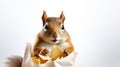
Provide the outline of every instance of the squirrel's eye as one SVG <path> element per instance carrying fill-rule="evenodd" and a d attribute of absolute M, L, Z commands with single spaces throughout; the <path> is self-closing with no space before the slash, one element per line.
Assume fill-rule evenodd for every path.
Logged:
<path fill-rule="evenodd" d="M 64 25 L 62 23 L 61 28 L 63 31 L 64 29 Z"/>
<path fill-rule="evenodd" d="M 48 25 L 45 25 L 45 29 L 47 30 L 48 29 Z"/>
<path fill-rule="evenodd" d="M 44 31 L 47 31 L 48 29 L 48 24 L 47 22 L 44 26 Z"/>

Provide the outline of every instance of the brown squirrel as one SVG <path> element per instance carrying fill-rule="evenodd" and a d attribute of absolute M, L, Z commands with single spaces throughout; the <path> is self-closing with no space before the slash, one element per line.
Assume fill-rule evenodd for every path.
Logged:
<path fill-rule="evenodd" d="M 63 49 L 65 54 L 66 54 L 66 56 L 74 50 L 74 48 L 71 42 L 70 37 L 66 30 L 65 31 L 64 23 L 65 17 L 62 11 L 60 17 L 47 17 L 47 15 L 45 11 L 44 10 L 42 17 L 43 24 L 43 28 L 41 32 L 39 33 L 38 33 L 37 37 L 36 42 L 33 49 L 34 55 L 34 56 L 38 56 L 39 58 L 38 54 L 45 55 L 49 54 L 49 52 L 53 45 L 55 45 Z M 44 60 L 43 64 L 45 62 Z"/>
<path fill-rule="evenodd" d="M 65 29 L 64 24 L 65 17 L 62 11 L 60 17 L 47 17 L 47 15 L 45 11 L 43 11 L 42 19 L 43 23 L 43 27 L 42 31 L 38 33 L 35 44 L 33 48 L 33 52 L 32 56 L 34 56 L 38 57 L 38 54 L 45 55 L 49 54 L 49 52 L 52 46 L 55 45 L 63 49 L 65 54 L 66 54 L 66 56 L 72 52 L 73 50 L 74 52 L 74 48 L 73 46 L 69 35 Z M 14 67 L 21 67 L 22 61 L 22 60 L 20 61 L 19 59 L 18 61 L 14 59 L 12 59 L 18 63 L 13 62 L 12 64 L 17 66 Z M 47 61 L 43 61 L 43 63 L 45 62 Z"/>

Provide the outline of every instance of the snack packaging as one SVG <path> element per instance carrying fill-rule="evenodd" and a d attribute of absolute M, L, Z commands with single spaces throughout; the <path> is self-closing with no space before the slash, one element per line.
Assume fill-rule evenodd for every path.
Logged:
<path fill-rule="evenodd" d="M 49 56 L 43 57 L 45 56 L 39 55 L 39 56 L 49 61 L 45 62 L 47 63 L 41 64 L 39 63 L 41 63 L 40 60 L 35 57 L 31 57 L 32 51 L 32 47 L 30 43 L 27 43 L 27 44 L 24 55 L 23 60 L 22 67 L 74 67 L 75 61 L 77 54 L 78 53 L 74 52 L 71 53 L 67 56 L 63 58 L 58 59 L 60 58 L 59 57 L 63 55 L 63 51 L 59 48 L 55 46 L 53 46 L 50 54 L 50 57 L 48 57 Z M 50 58 L 51 56 L 53 60 L 52 62 L 51 58 Z"/>

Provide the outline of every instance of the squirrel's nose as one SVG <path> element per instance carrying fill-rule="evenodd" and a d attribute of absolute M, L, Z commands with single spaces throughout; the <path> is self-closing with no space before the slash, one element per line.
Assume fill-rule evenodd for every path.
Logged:
<path fill-rule="evenodd" d="M 52 36 L 54 36 L 52 37 L 56 39 L 57 37 L 57 33 L 55 31 Z"/>

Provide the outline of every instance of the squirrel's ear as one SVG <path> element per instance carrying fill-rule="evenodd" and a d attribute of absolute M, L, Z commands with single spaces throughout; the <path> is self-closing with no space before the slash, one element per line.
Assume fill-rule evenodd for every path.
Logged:
<path fill-rule="evenodd" d="M 62 21 L 63 23 L 65 19 L 64 13 L 63 15 L 63 11 L 62 10 L 60 17 L 60 18 Z"/>
<path fill-rule="evenodd" d="M 43 11 L 42 19 L 43 23 L 43 26 L 45 24 L 47 17 L 47 15 L 45 11 Z"/>

